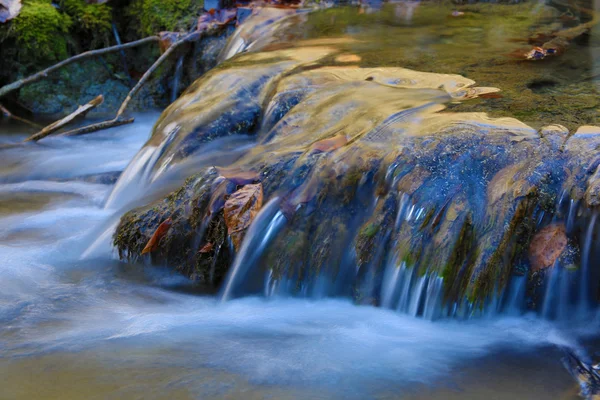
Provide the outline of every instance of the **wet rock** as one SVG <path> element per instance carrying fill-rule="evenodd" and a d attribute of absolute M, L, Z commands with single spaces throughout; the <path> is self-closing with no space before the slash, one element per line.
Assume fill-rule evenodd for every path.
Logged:
<path fill-rule="evenodd" d="M 555 213 L 558 196 L 564 192 L 582 198 L 587 188 L 596 186 L 591 177 L 599 166 L 598 136 L 582 132 L 569 137 L 563 127 L 546 127 L 539 132 L 512 118 L 493 119 L 479 113 L 445 113 L 445 104 L 461 93 L 475 93 L 474 82 L 459 76 L 420 73 L 400 68 L 356 68 L 318 66 L 336 52 L 334 48 L 304 48 L 296 53 L 284 49 L 239 56 L 199 80 L 162 115 L 147 146 L 157 146 L 155 170 L 196 157 L 204 144 L 227 135 L 240 134 L 255 137 L 255 145 L 232 164 L 202 170 L 188 179 L 183 187 L 163 200 L 124 215 L 114 239 L 122 258 L 136 258 L 160 222 L 170 215 L 174 223 L 151 257 L 197 279 L 217 284 L 231 262 L 230 241 L 237 250 L 241 243 L 230 220 L 227 202 L 234 203 L 239 192 L 259 184 L 266 203 L 275 198 L 286 223 L 255 256 L 262 257 L 256 279 L 272 288 L 285 281 L 290 292 L 319 290 L 326 294 L 345 294 L 378 302 L 385 266 L 395 263 L 413 269 L 416 282 L 443 281 L 444 303 L 481 308 L 506 286 L 514 268 L 530 265 L 535 276 L 563 255 L 567 242 L 567 230 L 538 224 L 539 215 Z M 244 219 L 244 231 L 261 207 L 250 206 L 252 218 Z"/>

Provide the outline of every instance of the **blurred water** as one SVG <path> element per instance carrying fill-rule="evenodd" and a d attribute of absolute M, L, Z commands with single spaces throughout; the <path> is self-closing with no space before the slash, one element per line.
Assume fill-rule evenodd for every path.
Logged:
<path fill-rule="evenodd" d="M 313 300 L 273 297 L 269 299 L 247 298 L 222 303 L 217 297 L 186 294 L 177 289 L 186 288 L 185 279 L 162 270 L 117 263 L 110 250 L 98 252 L 92 261 L 80 261 L 80 255 L 91 242 L 90 233 L 113 218 L 113 211 L 102 206 L 113 185 L 80 181 L 78 176 L 123 169 L 146 139 L 155 116 L 145 116 L 135 124 L 80 138 L 58 139 L 0 150 L 2 159 L 16 162 L 12 173 L 4 172 L 0 191 L 9 209 L 0 215 L 0 351 L 0 399 L 159 398 L 448 398 L 454 396 L 477 398 L 485 392 L 472 370 L 467 378 L 454 375 L 505 353 L 506 364 L 490 366 L 490 374 L 508 374 L 501 379 L 519 381 L 513 363 L 529 359 L 532 379 L 551 380 L 553 385 L 530 388 L 519 384 L 505 391 L 505 398 L 526 393 L 529 398 L 547 398 L 549 390 L 569 388 L 571 381 L 560 367 L 554 346 L 576 346 L 577 338 L 595 332 L 597 319 L 580 326 L 561 326 L 530 316 L 467 321 L 427 321 L 396 313 L 392 310 L 355 305 L 343 300 Z M 1 141 L 16 143 L 23 135 L 2 135 Z M 42 202 L 23 202 L 43 195 Z"/>

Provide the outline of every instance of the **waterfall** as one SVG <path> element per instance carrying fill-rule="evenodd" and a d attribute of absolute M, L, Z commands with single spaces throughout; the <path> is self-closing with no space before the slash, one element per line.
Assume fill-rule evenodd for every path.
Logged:
<path fill-rule="evenodd" d="M 236 256 L 233 264 L 230 268 L 229 272 L 222 289 L 221 298 L 224 300 L 230 299 L 234 294 L 241 282 L 245 279 L 248 272 L 261 255 L 265 248 L 283 226 L 286 221 L 285 217 L 279 209 L 280 198 L 275 197 L 266 204 L 261 210 L 249 228 L 243 241 L 239 252 Z"/>
<path fill-rule="evenodd" d="M 175 71 L 172 83 L 171 102 L 172 103 L 177 99 L 179 92 L 179 88 L 180 82 L 183 72 L 184 57 L 182 54 L 178 59 L 176 64 Z"/>

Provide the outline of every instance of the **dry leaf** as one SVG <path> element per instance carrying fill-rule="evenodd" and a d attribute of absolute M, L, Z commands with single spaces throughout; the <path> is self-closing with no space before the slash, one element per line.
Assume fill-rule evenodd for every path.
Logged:
<path fill-rule="evenodd" d="M 534 235 L 531 242 L 529 250 L 529 257 L 533 272 L 553 266 L 555 262 L 560 256 L 565 249 L 567 244 L 566 230 L 564 224 L 553 224 L 543 228 Z"/>
<path fill-rule="evenodd" d="M 210 242 L 207 242 L 199 251 L 199 253 L 208 253 L 212 251 L 214 247 L 214 244 Z"/>
<path fill-rule="evenodd" d="M 168 218 L 160 224 L 144 248 L 141 253 L 142 255 L 151 252 L 155 251 L 158 247 L 159 242 L 169 230 L 172 224 L 172 218 Z"/>
<path fill-rule="evenodd" d="M 211 9 L 206 13 L 202 14 L 198 19 L 197 30 L 200 31 L 207 31 L 212 28 L 216 26 L 220 26 L 235 23 L 237 16 L 237 9 Z"/>
<path fill-rule="evenodd" d="M 348 143 L 348 141 L 345 135 L 339 135 L 331 138 L 325 139 L 314 143 L 311 147 L 311 151 L 316 152 L 327 152 L 335 150 L 343 146 Z"/>
<path fill-rule="evenodd" d="M 263 192 L 262 183 L 245 185 L 230 196 L 225 203 L 224 208 L 224 217 L 228 229 L 228 233 L 236 249 L 240 247 L 245 231 L 254 219 L 262 206 L 263 200 Z"/>
<path fill-rule="evenodd" d="M 0 23 L 4 23 L 18 16 L 21 10 L 22 5 L 20 0 L 0 0 Z"/>

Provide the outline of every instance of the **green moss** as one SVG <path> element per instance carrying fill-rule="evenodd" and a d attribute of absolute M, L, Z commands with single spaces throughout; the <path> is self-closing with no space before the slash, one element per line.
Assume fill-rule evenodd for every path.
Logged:
<path fill-rule="evenodd" d="M 21 62 L 32 63 L 39 61 L 44 62 L 56 61 L 67 57 L 68 31 L 72 24 L 72 20 L 68 15 L 60 13 L 49 1 L 41 0 L 25 1 L 20 14 L 12 23 L 9 35 L 15 38 L 19 47 L 19 57 Z"/>
<path fill-rule="evenodd" d="M 89 43 L 85 48 L 96 48 L 110 45 L 110 37 L 112 17 L 112 8 L 106 4 L 89 4 L 82 0 L 60 0 L 60 9 L 69 16 L 74 23 L 73 26 L 74 33 L 77 33 L 79 38 L 89 39 Z"/>
<path fill-rule="evenodd" d="M 203 5 L 203 0 L 134 0 L 127 10 L 127 14 L 131 19 L 134 29 L 141 35 L 152 35 L 162 31 L 173 31 L 188 30 L 194 22 Z"/>

